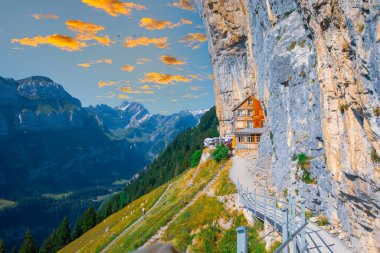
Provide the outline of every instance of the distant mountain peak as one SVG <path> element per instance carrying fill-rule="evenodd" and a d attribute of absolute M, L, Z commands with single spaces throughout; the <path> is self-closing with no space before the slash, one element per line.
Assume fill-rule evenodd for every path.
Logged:
<path fill-rule="evenodd" d="M 21 84 L 28 83 L 38 83 L 42 84 L 49 83 L 54 83 L 54 81 L 47 77 L 43 76 L 33 76 L 26 78 L 16 81 Z"/>

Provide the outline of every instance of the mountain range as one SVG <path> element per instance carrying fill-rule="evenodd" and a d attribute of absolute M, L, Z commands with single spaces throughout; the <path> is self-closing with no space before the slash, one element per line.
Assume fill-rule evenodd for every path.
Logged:
<path fill-rule="evenodd" d="M 180 132 L 197 124 L 202 113 L 180 112 L 167 116 L 155 114 L 151 115 L 145 107 L 138 103 L 124 101 L 120 106 L 113 108 L 106 105 L 83 107 L 80 101 L 69 94 L 64 88 L 47 77 L 35 76 L 20 80 L 9 79 L 0 77 L 0 193 L 0 198 L 15 200 L 30 196 L 37 196 L 44 193 L 58 193 L 82 189 L 87 187 L 111 185 L 115 180 L 128 179 L 149 164 L 152 159 Z"/>

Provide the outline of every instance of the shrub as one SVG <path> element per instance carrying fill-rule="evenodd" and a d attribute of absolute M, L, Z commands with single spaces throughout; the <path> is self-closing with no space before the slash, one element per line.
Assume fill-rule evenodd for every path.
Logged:
<path fill-rule="evenodd" d="M 289 45 L 288 51 L 290 51 L 294 49 L 297 43 L 295 42 L 297 41 L 293 41 L 290 46 Z"/>
<path fill-rule="evenodd" d="M 318 221 L 316 223 L 320 226 L 325 226 L 329 224 L 329 221 L 327 217 L 321 214 L 321 215 L 318 216 Z"/>
<path fill-rule="evenodd" d="M 375 116 L 380 116 L 380 107 L 376 107 L 378 108 L 374 109 L 374 112 Z"/>
<path fill-rule="evenodd" d="M 359 33 L 360 33 L 364 30 L 365 26 L 364 24 L 363 24 L 359 26 Z"/>
<path fill-rule="evenodd" d="M 343 113 L 349 108 L 348 105 L 349 104 L 342 104 L 341 103 L 340 108 L 341 113 Z"/>
<path fill-rule="evenodd" d="M 302 47 L 304 47 L 306 40 L 302 40 L 299 45 Z"/>
<path fill-rule="evenodd" d="M 212 158 L 217 162 L 219 162 L 227 158 L 228 158 L 228 154 L 229 152 L 228 148 L 224 145 L 217 145 L 215 149 L 212 154 Z"/>
<path fill-rule="evenodd" d="M 191 162 L 190 167 L 193 168 L 197 166 L 198 166 L 200 160 L 202 155 L 202 151 L 200 150 L 196 150 L 191 156 Z"/>
<path fill-rule="evenodd" d="M 376 150 L 373 148 L 372 147 L 371 156 L 371 160 L 375 163 L 380 163 L 380 158 L 377 154 Z"/>

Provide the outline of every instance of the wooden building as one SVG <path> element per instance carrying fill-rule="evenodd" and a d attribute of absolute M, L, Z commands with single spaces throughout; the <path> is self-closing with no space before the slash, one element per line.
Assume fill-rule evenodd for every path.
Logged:
<path fill-rule="evenodd" d="M 236 150 L 245 149 L 257 149 L 262 135 L 266 131 L 265 123 L 265 119 L 264 112 L 261 105 L 261 102 L 252 96 L 248 96 L 239 104 L 233 109 L 234 119 L 234 127 L 233 146 Z"/>

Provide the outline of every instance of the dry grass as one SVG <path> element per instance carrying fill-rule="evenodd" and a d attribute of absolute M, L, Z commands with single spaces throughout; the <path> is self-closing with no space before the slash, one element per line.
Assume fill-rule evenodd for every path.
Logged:
<path fill-rule="evenodd" d="M 1 209 L 14 206 L 16 205 L 16 202 L 8 200 L 2 199 L 0 199 L 0 209 Z"/>
<path fill-rule="evenodd" d="M 107 245 L 113 238 L 119 234 L 135 221 L 141 217 L 143 206 L 147 211 L 154 204 L 164 191 L 168 185 L 164 185 L 131 203 L 118 212 L 110 216 L 93 228 L 88 231 L 79 238 L 74 241 L 59 251 L 62 252 L 75 252 L 82 249 L 82 252 L 97 252 L 101 248 Z M 105 231 L 109 228 L 108 232 Z"/>

